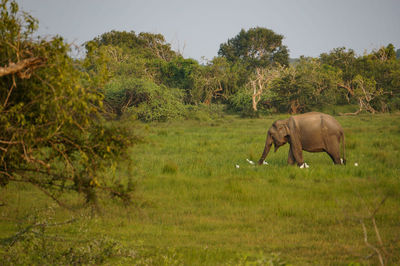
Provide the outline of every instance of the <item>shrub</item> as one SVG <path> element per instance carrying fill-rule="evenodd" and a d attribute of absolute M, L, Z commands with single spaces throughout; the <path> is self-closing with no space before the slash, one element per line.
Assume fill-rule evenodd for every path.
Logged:
<path fill-rule="evenodd" d="M 135 116 L 139 119 L 146 122 L 153 121 L 164 121 L 182 116 L 184 113 L 185 108 L 182 102 L 182 94 L 178 89 L 168 88 L 162 85 L 158 85 L 153 82 L 134 78 L 124 79 L 120 78 L 108 83 L 104 90 L 105 97 L 104 101 L 107 108 L 118 116 L 120 116 L 127 113 Z"/>
<path fill-rule="evenodd" d="M 228 98 L 228 108 L 229 110 L 239 114 L 244 117 L 256 117 L 260 114 L 265 114 L 271 112 L 269 101 L 269 95 L 263 94 L 261 99 L 258 105 L 258 110 L 256 113 L 253 109 L 252 104 L 252 95 L 250 91 L 242 90 Z"/>
<path fill-rule="evenodd" d="M 199 121 L 207 121 L 224 117 L 225 105 L 221 104 L 212 104 L 208 105 L 200 104 L 198 105 L 188 105 L 186 108 L 185 118 L 187 119 L 191 119 Z"/>

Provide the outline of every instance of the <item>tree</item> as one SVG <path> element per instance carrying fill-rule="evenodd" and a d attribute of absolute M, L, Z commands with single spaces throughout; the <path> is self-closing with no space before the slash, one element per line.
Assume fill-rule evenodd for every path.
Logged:
<path fill-rule="evenodd" d="M 400 105 L 399 94 L 400 96 L 400 61 L 396 59 L 396 54 L 394 45 L 390 44 L 370 53 L 362 56 L 356 56 L 353 50 L 342 48 L 336 48 L 328 54 L 321 54 L 320 59 L 322 63 L 333 67 L 340 70 L 342 82 L 338 84 L 340 88 L 345 91 L 344 95 L 347 103 L 357 104 L 362 107 L 356 113 L 365 110 L 371 112 L 384 112 L 399 109 Z M 361 104 L 360 99 L 364 99 L 365 104 Z M 338 103 L 344 103 L 341 99 Z M 373 90 L 371 86 L 376 86 Z M 364 95 L 369 95 L 372 97 L 367 97 Z M 366 101 L 367 98 L 371 100 Z"/>
<path fill-rule="evenodd" d="M 271 90 L 276 94 L 274 102 L 280 111 L 287 111 L 293 114 L 301 112 L 309 111 L 315 108 L 320 108 L 327 104 L 336 104 L 339 92 L 337 88 L 341 81 L 341 72 L 335 68 L 328 65 L 323 65 L 318 59 L 312 58 L 300 58 L 299 63 L 282 70 L 279 76 L 272 82 Z"/>
<path fill-rule="evenodd" d="M 85 70 L 90 74 L 109 73 L 110 76 L 129 76 L 153 81 L 158 84 L 162 83 L 161 76 L 161 66 L 175 58 L 178 55 L 170 49 L 170 44 L 166 43 L 164 38 L 161 34 L 141 33 L 137 36 L 133 31 L 129 32 L 112 31 L 103 34 L 86 43 L 85 46 L 87 52 L 84 61 Z"/>
<path fill-rule="evenodd" d="M 111 31 L 103 34 L 86 44 L 87 53 L 83 63 L 85 71 L 89 74 L 92 80 L 96 80 L 98 89 L 104 96 L 103 103 L 108 112 L 115 115 L 119 119 L 125 114 L 133 115 L 132 119 L 138 118 L 143 121 L 163 121 L 183 115 L 183 93 L 185 92 L 189 101 L 193 84 L 194 76 L 191 72 L 191 65 L 198 66 L 197 62 L 193 60 L 186 60 L 177 56 L 170 48 L 161 34 L 141 33 L 137 35 L 132 31 L 128 32 Z M 106 77 L 102 80 L 98 80 L 97 77 Z"/>
<path fill-rule="evenodd" d="M 381 92 L 370 102 L 371 106 L 377 111 L 384 112 L 398 109 L 400 90 L 400 61 L 396 59 L 394 46 L 390 44 L 385 47 L 382 47 L 378 50 L 358 58 L 357 63 L 357 67 L 358 75 L 361 75 L 364 80 L 369 80 L 375 84 L 375 90 Z M 359 84 L 359 82 L 353 82 L 353 86 Z M 354 97 L 358 100 L 358 97 Z"/>
<path fill-rule="evenodd" d="M 354 96 L 358 99 L 359 106 L 359 110 L 354 114 L 357 114 L 363 110 L 367 111 L 374 114 L 376 111 L 372 106 L 372 101 L 383 93 L 382 90 L 377 90 L 375 80 L 366 78 L 361 76 L 362 75 L 357 75 L 353 81 L 354 82 L 355 94 Z"/>
<path fill-rule="evenodd" d="M 161 82 L 167 86 L 173 88 L 177 88 L 181 89 L 184 93 L 184 104 L 196 104 L 202 101 L 194 92 L 195 82 L 196 78 L 200 71 L 200 67 L 197 61 L 193 59 L 186 59 L 181 56 L 179 56 L 168 62 L 161 65 Z"/>
<path fill-rule="evenodd" d="M 260 101 L 262 98 L 262 94 L 264 94 L 269 90 L 274 79 L 278 78 L 284 69 L 281 67 L 270 67 L 268 68 L 256 68 L 254 75 L 253 74 L 249 81 L 249 86 L 252 92 L 252 107 L 255 113 L 256 112 L 258 111 L 257 106 Z"/>
<path fill-rule="evenodd" d="M 251 70 L 258 68 L 263 68 L 271 65 L 277 63 L 286 67 L 289 63 L 288 48 L 282 44 L 283 36 L 276 33 L 269 29 L 258 27 L 255 28 L 252 28 L 247 31 L 243 29 L 234 38 L 230 39 L 225 43 L 221 44 L 218 53 L 218 55 L 226 58 L 230 63 L 240 62 Z"/>
<path fill-rule="evenodd" d="M 356 54 L 353 49 L 347 49 L 344 47 L 334 49 L 328 53 L 324 53 L 320 55 L 320 60 L 322 64 L 328 65 L 340 70 L 341 72 L 341 76 L 342 82 L 337 86 L 346 92 L 344 94 L 345 98 L 343 100 L 338 103 L 344 104 L 350 102 L 352 96 L 354 96 L 354 91 L 353 93 L 354 88 L 352 88 L 353 80 L 358 73 L 357 60 Z"/>
<path fill-rule="evenodd" d="M 110 192 L 115 195 L 128 200 L 128 192 L 100 175 L 105 169 L 109 169 L 116 159 L 125 154 L 127 149 L 133 140 L 124 129 L 111 124 L 105 124 L 102 119 L 102 95 L 97 92 L 91 79 L 84 73 L 80 72 L 74 62 L 68 55 L 69 47 L 60 36 L 48 40 L 40 39 L 33 41 L 32 35 L 37 27 L 37 21 L 27 13 L 20 12 L 16 1 L 1 0 L 0 9 L 0 62 L 2 73 L 0 80 L 0 184 L 5 186 L 10 182 L 24 182 L 33 185 L 62 205 L 59 196 L 66 191 L 75 191 L 85 195 L 87 202 L 94 202 L 98 190 Z"/>
<path fill-rule="evenodd" d="M 195 78 L 194 88 L 192 94 L 203 103 L 208 105 L 214 102 L 224 103 L 233 94 L 237 92 L 239 86 L 241 73 L 241 69 L 236 66 L 238 65 L 231 65 L 224 57 L 215 57 L 205 65 L 199 67 L 198 73 Z"/>
<path fill-rule="evenodd" d="M 134 31 L 127 32 L 125 31 L 117 31 L 113 30 L 103 34 L 95 38 L 91 41 L 86 44 L 95 43 L 98 47 L 105 46 L 117 46 L 130 51 L 130 53 L 140 54 L 146 57 L 154 58 L 158 58 L 163 60 L 168 61 L 178 55 L 172 50 L 170 44 L 166 43 L 164 36 L 160 34 L 144 33 L 143 32 L 137 35 L 136 35 Z"/>

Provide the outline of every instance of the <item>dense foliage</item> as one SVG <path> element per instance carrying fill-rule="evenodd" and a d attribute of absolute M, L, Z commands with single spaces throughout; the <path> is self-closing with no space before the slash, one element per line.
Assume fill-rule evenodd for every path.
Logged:
<path fill-rule="evenodd" d="M 395 111 L 399 109 L 400 86 L 400 60 L 396 58 L 396 54 L 394 45 L 390 44 L 386 47 L 383 47 L 378 50 L 362 56 L 356 56 L 354 52 L 350 49 L 341 48 L 335 49 L 328 54 L 321 54 L 320 59 L 322 64 L 331 66 L 340 71 L 341 75 L 338 85 L 338 89 L 346 98 L 348 103 L 359 104 L 359 111 L 363 110 L 374 113 L 379 112 Z M 341 101 L 337 103 L 343 104 Z"/>
<path fill-rule="evenodd" d="M 204 64 L 199 64 L 195 59 L 187 59 L 172 50 L 161 34 L 110 31 L 101 35 L 86 44 L 87 54 L 83 65 L 90 76 L 107 78 L 98 81 L 99 91 L 105 96 L 104 103 L 107 109 L 118 117 L 128 113 L 143 121 L 163 121 L 193 115 L 193 106 L 217 104 L 224 104 L 228 110 L 246 116 L 256 116 L 262 113 L 273 113 L 280 112 L 299 113 L 314 110 L 333 109 L 333 106 L 347 106 L 356 114 L 362 111 L 375 113 L 392 111 L 400 109 L 399 95 L 400 91 L 400 65 L 395 49 L 391 44 L 378 50 L 358 57 L 352 49 L 337 48 L 316 58 L 301 58 L 289 64 L 288 48 L 282 44 L 283 37 L 269 29 L 257 27 L 241 31 L 233 38 L 221 44 L 218 55 Z"/>
<path fill-rule="evenodd" d="M 383 112 L 392 112 L 400 109 L 399 103 L 400 95 L 400 60 L 396 58 L 394 46 L 390 43 L 387 47 L 383 47 L 378 50 L 358 57 L 353 50 L 344 48 L 337 48 L 328 53 L 321 54 L 319 58 L 307 58 L 303 57 L 287 67 L 274 67 L 280 74 L 272 76 L 270 67 L 255 70 L 253 75 L 249 75 L 249 81 L 241 92 L 232 96 L 230 106 L 246 115 L 262 112 L 288 112 L 294 114 L 314 110 L 323 110 L 330 106 L 353 106 L 354 114 L 364 111 L 372 113 Z M 261 97 L 257 107 L 252 106 L 251 97 Z M 255 82 L 264 79 L 264 83 L 251 86 Z M 261 90 L 262 94 L 258 95 Z"/>
<path fill-rule="evenodd" d="M 32 35 L 37 27 L 37 21 L 29 15 L 19 11 L 17 3 L 13 1 L 2 0 L 0 7 L 1 16 L 0 25 L 0 145 L 0 184 L 4 186 L 11 182 L 23 182 L 32 184 L 57 201 L 62 204 L 58 199 L 64 191 L 76 191 L 84 194 L 87 201 L 93 201 L 98 190 L 111 191 L 114 195 L 126 198 L 121 187 L 113 189 L 113 184 L 102 178 L 100 173 L 114 164 L 116 159 L 125 153 L 126 149 L 131 143 L 131 139 L 124 128 L 102 121 L 102 95 L 98 93 L 94 82 L 84 73 L 80 71 L 68 55 L 69 47 L 60 36 L 49 40 L 41 39 L 33 40 Z"/>
<path fill-rule="evenodd" d="M 245 65 L 250 70 L 260 67 L 266 67 L 272 64 L 277 63 L 284 65 L 288 65 L 289 54 L 287 47 L 282 44 L 283 36 L 276 33 L 269 29 L 257 27 L 258 28 L 252 28 L 247 31 L 243 29 L 239 32 L 239 34 L 225 43 L 221 44 L 218 55 L 226 58 L 230 62 L 239 62 Z"/>

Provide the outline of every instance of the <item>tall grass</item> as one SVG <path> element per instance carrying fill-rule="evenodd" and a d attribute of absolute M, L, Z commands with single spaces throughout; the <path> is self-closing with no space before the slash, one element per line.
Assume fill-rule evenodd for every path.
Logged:
<path fill-rule="evenodd" d="M 368 242 L 379 247 L 372 224 L 366 220 L 379 205 L 375 218 L 386 250 L 385 259 L 390 264 L 400 263 L 400 115 L 364 115 L 355 117 L 337 117 L 345 129 L 347 166 L 335 166 L 326 153 L 304 153 L 305 161 L 311 166 L 308 170 L 286 165 L 288 145 L 283 146 L 275 153 L 271 152 L 267 159 L 269 166 L 252 166 L 245 159 L 256 161 L 262 153 L 267 131 L 273 121 L 286 116 L 257 119 L 240 119 L 229 116 L 223 119 L 208 121 L 183 121 L 150 124 L 147 128 L 146 141 L 134 147 L 129 163 L 124 163 L 116 173 L 116 178 L 135 181 L 136 188 L 133 206 L 129 207 L 103 201 L 103 214 L 91 219 L 79 218 L 79 222 L 51 230 L 55 233 L 72 241 L 78 241 L 82 236 L 94 238 L 104 236 L 118 242 L 121 247 L 115 254 L 137 254 L 133 256 L 111 255 L 111 262 L 145 264 L 226 265 L 251 263 L 260 264 L 289 262 L 295 265 L 311 264 L 326 265 L 348 264 L 354 262 L 377 264 L 378 259 L 373 250 L 366 245 L 360 220 L 364 219 L 368 232 Z M 0 219 L 0 236 L 6 238 L 19 230 L 10 220 L 23 217 L 35 207 L 52 204 L 32 188 L 11 186 L 2 190 L 0 200 L 8 204 L 0 208 L 0 215 L 8 219 Z M 61 220 L 74 215 L 64 210 L 57 210 L 57 219 Z M 82 210 L 80 216 L 89 216 L 88 211 Z"/>

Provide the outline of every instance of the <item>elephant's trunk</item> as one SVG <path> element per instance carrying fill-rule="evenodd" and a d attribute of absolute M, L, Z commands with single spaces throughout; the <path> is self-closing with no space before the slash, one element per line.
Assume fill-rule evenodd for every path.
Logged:
<path fill-rule="evenodd" d="M 258 162 L 259 165 L 263 164 L 263 163 L 269 152 L 273 142 L 271 134 L 268 131 L 265 147 L 263 153 L 259 161 Z"/>

